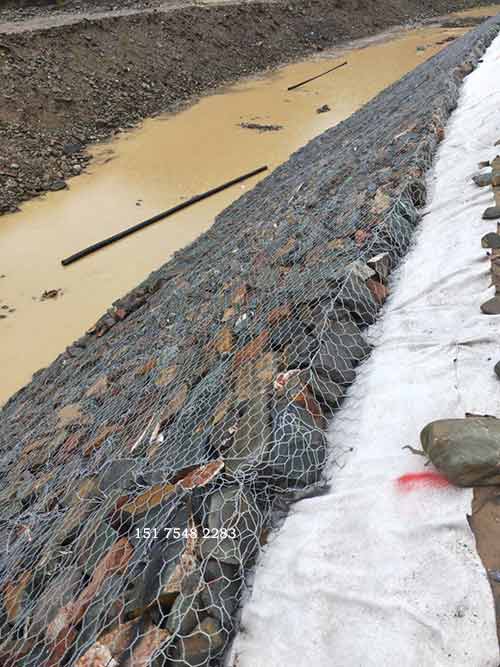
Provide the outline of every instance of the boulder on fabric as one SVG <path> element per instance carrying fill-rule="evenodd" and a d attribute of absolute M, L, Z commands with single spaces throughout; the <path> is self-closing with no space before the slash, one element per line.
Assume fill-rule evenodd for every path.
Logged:
<path fill-rule="evenodd" d="M 465 487 L 484 486 L 500 484 L 500 421 L 492 417 L 474 417 L 474 418 L 438 420 L 427 425 L 422 431 L 420 437 L 424 451 L 435 466 L 449 481 L 458 486 Z"/>

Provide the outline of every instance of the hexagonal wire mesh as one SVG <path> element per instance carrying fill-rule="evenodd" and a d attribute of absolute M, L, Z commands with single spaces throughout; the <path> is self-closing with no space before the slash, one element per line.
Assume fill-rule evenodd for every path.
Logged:
<path fill-rule="evenodd" d="M 356 366 L 371 352 L 363 330 L 374 322 L 388 291 L 388 277 L 408 248 L 426 193 L 424 174 L 430 166 L 446 120 L 457 103 L 460 83 L 498 31 L 497 21 L 491 21 L 466 36 L 387 90 L 348 120 L 317 138 L 218 218 L 212 230 L 181 253 L 111 310 L 96 326 L 4 407 L 1 420 L 0 601 L 0 662 L 4 667 L 201 666 L 220 665 L 234 629 L 246 575 L 255 563 L 282 498 L 320 482 L 328 454 L 326 431 L 356 375 Z"/>

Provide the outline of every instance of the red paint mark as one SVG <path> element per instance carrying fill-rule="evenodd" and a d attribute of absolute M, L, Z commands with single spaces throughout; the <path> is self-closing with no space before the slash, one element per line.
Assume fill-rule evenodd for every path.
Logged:
<path fill-rule="evenodd" d="M 404 492 L 408 492 L 416 490 L 420 488 L 428 487 L 435 488 L 442 488 L 450 485 L 449 481 L 442 475 L 436 472 L 428 471 L 430 472 L 408 473 L 403 475 L 398 478 L 396 482 L 400 490 Z"/>

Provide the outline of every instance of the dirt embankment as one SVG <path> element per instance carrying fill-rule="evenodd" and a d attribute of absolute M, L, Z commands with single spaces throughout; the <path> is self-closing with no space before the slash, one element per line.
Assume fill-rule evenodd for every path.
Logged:
<path fill-rule="evenodd" d="M 399 81 L 346 120 L 313 140 L 217 217 L 213 227 L 116 304 L 92 329 L 7 403 L 0 412 L 0 568 L 0 665 L 75 664 L 78 657 L 103 646 L 119 664 L 145 663 L 161 643 L 165 647 L 163 666 L 216 665 L 234 630 L 233 615 L 240 602 L 245 569 L 252 567 L 280 493 L 317 482 L 326 461 L 325 418 L 334 415 L 355 378 L 357 363 L 369 353 L 363 330 L 373 323 L 388 292 L 384 282 L 409 247 L 426 197 L 425 174 L 445 133 L 444 125 L 457 104 L 461 83 L 499 31 L 500 18 L 458 40 Z M 150 546 L 140 535 L 143 528 L 189 527 L 189 521 L 201 529 L 236 526 L 234 541 L 223 539 L 220 547 L 205 539 L 173 552 L 167 539 Z M 127 661 L 115 641 L 125 625 L 131 634 L 125 638 Z M 195 465 L 202 489 L 189 479 Z M 367 272 L 369 259 L 377 258 L 377 270 Z"/>
<path fill-rule="evenodd" d="M 15 210 L 20 202 L 47 190 L 64 188 L 67 177 L 79 174 L 88 159 L 82 152 L 84 146 L 133 125 L 145 117 L 170 109 L 216 85 L 334 45 L 344 40 L 364 36 L 405 21 L 483 4 L 473 0 L 454 2 L 447 0 L 392 0 L 388 2 L 367 4 L 354 0 L 309 0 L 309 2 L 224 4 L 203 7 L 187 6 L 167 11 L 163 2 L 161 10 L 114 17 L 85 19 L 73 24 L 20 33 L 2 33 L 1 21 L 13 16 L 0 13 L 0 139 L 0 213 Z M 87 9 L 95 11 L 96 3 L 89 0 Z M 81 0 L 74 6 L 82 10 L 87 4 Z M 153 5 L 148 0 L 141 6 L 150 10 Z M 72 10 L 72 2 L 64 6 Z"/>

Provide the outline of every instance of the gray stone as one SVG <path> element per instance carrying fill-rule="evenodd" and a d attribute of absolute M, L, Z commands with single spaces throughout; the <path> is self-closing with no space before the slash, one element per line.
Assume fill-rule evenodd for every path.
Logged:
<path fill-rule="evenodd" d="M 493 232 L 491 232 L 482 237 L 481 242 L 481 247 L 489 249 L 496 249 L 500 248 L 500 235 Z"/>
<path fill-rule="evenodd" d="M 345 389 L 339 384 L 331 380 L 318 369 L 311 369 L 311 371 L 303 371 L 304 375 L 303 377 L 304 383 L 309 386 L 315 398 L 328 408 L 330 414 L 339 407 L 345 395 Z"/>
<path fill-rule="evenodd" d="M 494 371 L 498 378 L 500 379 L 500 361 L 495 365 L 494 370 Z"/>
<path fill-rule="evenodd" d="M 473 182 L 479 187 L 484 187 L 488 186 L 492 184 L 492 174 L 490 173 L 487 173 L 483 174 L 475 174 L 472 178 Z"/>
<path fill-rule="evenodd" d="M 172 633 L 176 633 L 180 636 L 188 635 L 200 621 L 199 612 L 200 606 L 197 602 L 197 595 L 185 595 L 180 593 L 177 597 L 166 619 L 164 627 Z"/>
<path fill-rule="evenodd" d="M 288 369 L 302 368 L 310 365 L 313 358 L 319 347 L 319 342 L 314 336 L 307 335 L 291 342 L 286 348 L 285 358 Z"/>
<path fill-rule="evenodd" d="M 205 586 L 202 591 L 201 598 L 206 608 L 210 609 L 210 613 L 219 620 L 222 626 L 230 630 L 232 629 L 232 618 L 238 607 L 243 585 L 243 581 L 237 567 L 217 560 L 209 560 L 205 570 Z"/>
<path fill-rule="evenodd" d="M 491 206 L 493 207 L 488 207 L 484 212 L 482 217 L 486 220 L 495 220 L 500 218 L 500 206 Z"/>
<path fill-rule="evenodd" d="M 354 347 L 351 353 L 350 348 L 344 345 L 326 339 L 321 342 L 318 353 L 315 356 L 313 362 L 313 368 L 320 372 L 334 382 L 344 385 L 350 384 L 354 381 L 356 374 L 354 368 L 354 361 L 352 355 L 354 352 Z"/>
<path fill-rule="evenodd" d="M 323 331 L 324 340 L 335 345 L 351 360 L 359 362 L 368 356 L 371 350 L 371 346 L 366 341 L 356 323 L 352 321 L 338 320 L 337 321 L 329 319 L 324 323 L 319 323 L 315 329 L 319 338 L 320 331 Z"/>
<path fill-rule="evenodd" d="M 108 492 L 113 489 L 120 490 L 128 488 L 140 470 L 140 463 L 138 459 L 128 458 L 124 459 L 116 459 L 110 462 L 101 476 L 99 482 L 99 488 L 103 491 Z"/>
<path fill-rule="evenodd" d="M 83 574 L 80 568 L 72 566 L 62 569 L 58 576 L 46 585 L 45 590 L 38 598 L 36 605 L 32 613 L 29 629 L 30 635 L 33 636 L 44 631 L 51 622 L 56 616 L 60 609 L 73 600 L 83 578 Z"/>
<path fill-rule="evenodd" d="M 260 392 L 249 401 L 244 412 L 240 419 L 231 444 L 225 453 L 225 470 L 234 474 L 243 473 L 249 469 L 262 464 L 266 448 L 272 440 L 272 430 L 270 424 L 269 398 L 265 392 Z"/>
<path fill-rule="evenodd" d="M 63 153 L 66 155 L 72 155 L 78 152 L 82 149 L 82 145 L 79 143 L 68 143 L 63 146 Z"/>
<path fill-rule="evenodd" d="M 363 281 L 356 277 L 351 275 L 340 288 L 336 300 L 336 307 L 343 308 L 349 311 L 360 324 L 365 325 L 370 325 L 375 323 L 378 307 L 370 291 Z"/>
<path fill-rule="evenodd" d="M 213 618 L 207 617 L 195 627 L 192 633 L 185 637 L 180 637 L 169 651 L 169 658 L 168 667 L 200 667 L 204 665 L 212 664 L 212 660 L 221 654 L 226 642 L 227 635 L 221 627 L 219 622 Z"/>
<path fill-rule="evenodd" d="M 62 190 L 67 188 L 67 184 L 62 180 L 56 180 L 50 184 L 48 189 L 52 191 L 57 191 Z"/>
<path fill-rule="evenodd" d="M 326 458 L 327 445 L 323 428 L 325 425 L 322 419 L 314 416 L 302 405 L 295 403 L 291 403 L 287 397 L 276 402 L 273 411 L 274 441 L 272 446 L 267 453 L 270 466 L 274 480 L 280 479 L 285 485 L 302 487 L 315 483 L 319 480 Z"/>
<path fill-rule="evenodd" d="M 86 574 L 91 577 L 100 560 L 110 549 L 113 544 L 118 538 L 118 534 L 109 524 L 104 521 L 97 524 L 94 520 L 86 526 L 75 547 L 75 551 L 78 553 L 78 561 Z"/>
<path fill-rule="evenodd" d="M 500 471 L 498 463 L 500 459 L 500 421 L 493 417 L 470 417 L 463 419 L 445 419 L 436 421 L 429 424 L 422 430 L 420 437 L 423 449 L 436 468 L 453 484 L 464 487 L 485 486 L 496 485 L 500 483 Z"/>
<path fill-rule="evenodd" d="M 500 296 L 496 296 L 481 305 L 481 310 L 484 314 L 491 315 L 496 315 L 500 314 Z"/>
<path fill-rule="evenodd" d="M 243 487 L 226 487 L 213 492 L 210 497 L 209 510 L 207 524 L 210 534 L 204 538 L 201 544 L 201 552 L 204 557 L 216 559 L 229 564 L 238 565 L 243 564 L 253 556 L 258 547 L 263 520 L 262 515 L 257 504 L 255 496 Z M 227 530 L 228 537 L 224 536 Z"/>

